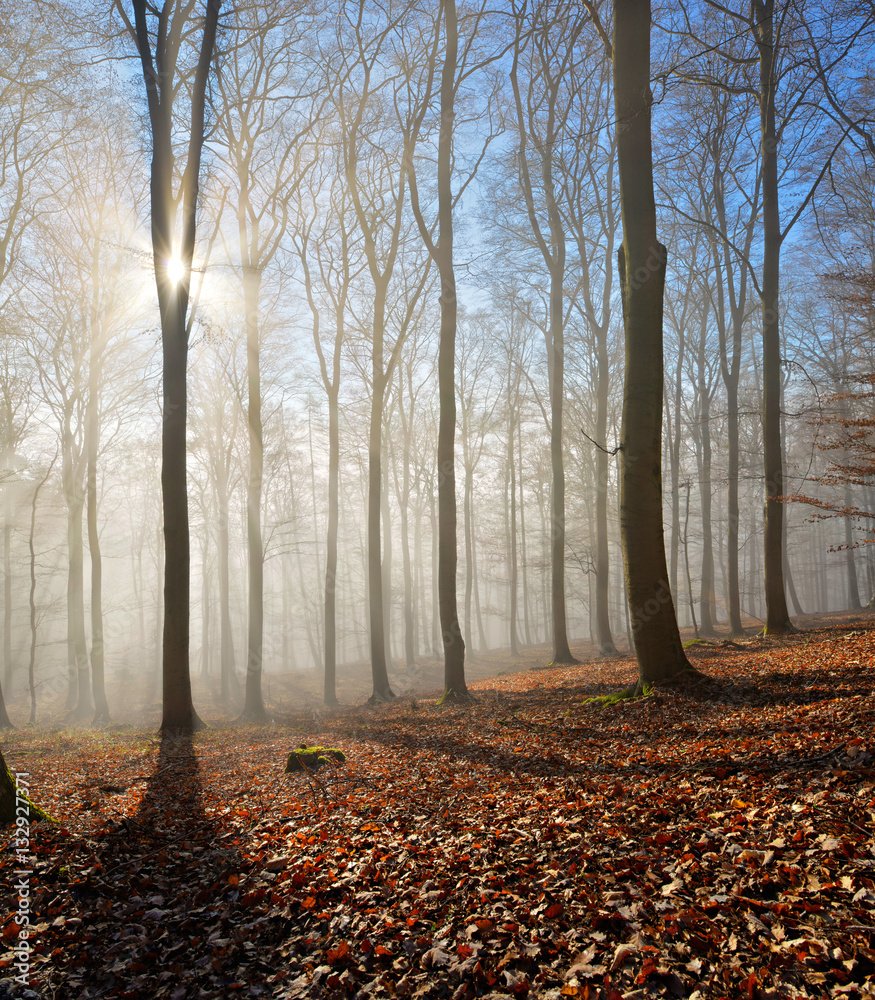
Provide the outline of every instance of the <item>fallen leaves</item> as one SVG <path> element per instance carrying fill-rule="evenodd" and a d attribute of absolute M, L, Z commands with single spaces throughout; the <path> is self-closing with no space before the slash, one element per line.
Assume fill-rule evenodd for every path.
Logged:
<path fill-rule="evenodd" d="M 479 703 L 467 710 L 423 703 L 337 710 L 290 728 L 212 730 L 191 740 L 149 740 L 137 732 L 57 744 L 38 733 L 14 735 L 11 759 L 27 763 L 35 795 L 67 824 L 67 831 L 33 826 L 34 985 L 63 997 L 309 997 L 586 998 L 634 1000 L 639 997 L 870 998 L 875 990 L 875 774 L 873 764 L 875 633 L 859 625 L 851 635 L 830 628 L 789 640 L 710 647 L 696 662 L 712 680 L 692 689 L 659 688 L 648 698 L 603 709 L 581 702 L 629 682 L 631 661 L 619 660 L 504 677 L 478 685 Z M 348 766 L 325 775 L 325 796 L 312 796 L 306 773 L 282 777 L 286 754 L 303 730 L 315 745 L 344 748 Z M 17 928 L 9 912 L 0 924 L 5 948 L 13 945 Z M 109 783 L 128 790 L 105 800 L 94 789 Z"/>

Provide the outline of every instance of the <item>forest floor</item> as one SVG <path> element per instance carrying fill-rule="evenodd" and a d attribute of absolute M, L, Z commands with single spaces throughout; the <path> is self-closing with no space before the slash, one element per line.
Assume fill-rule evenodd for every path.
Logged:
<path fill-rule="evenodd" d="M 61 825 L 33 824 L 28 875 L 32 944 L 30 993 L 13 983 L 12 951 L 18 936 L 8 833 L 0 841 L 4 871 L 0 997 L 79 998 L 451 998 L 770 998 L 875 998 L 875 617 L 834 616 L 809 621 L 810 629 L 788 638 L 690 647 L 690 655 L 705 681 L 657 689 L 641 700 L 601 706 L 585 699 L 617 691 L 634 677 L 631 657 L 512 672 L 473 683 L 478 700 L 472 708 L 438 707 L 436 698 L 408 697 L 386 706 L 288 711 L 266 727 L 214 726 L 192 738 L 159 738 L 152 727 L 117 732 L 20 730 L 4 737 L 2 749 L 12 767 L 27 774 L 33 796 Z M 315 780 L 283 771 L 288 752 L 302 742 L 343 748 L 348 762 Z"/>

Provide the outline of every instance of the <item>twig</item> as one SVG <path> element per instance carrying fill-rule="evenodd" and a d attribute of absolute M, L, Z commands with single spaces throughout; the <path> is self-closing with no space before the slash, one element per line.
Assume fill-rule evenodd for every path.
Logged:
<path fill-rule="evenodd" d="M 622 444 L 619 444 L 610 450 L 597 442 L 586 433 L 581 426 L 580 431 L 583 436 L 602 452 L 610 456 L 614 456 L 619 452 L 623 450 Z"/>

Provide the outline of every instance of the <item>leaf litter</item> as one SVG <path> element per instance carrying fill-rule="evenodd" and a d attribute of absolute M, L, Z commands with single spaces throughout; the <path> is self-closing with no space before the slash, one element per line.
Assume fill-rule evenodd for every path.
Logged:
<path fill-rule="evenodd" d="M 601 707 L 585 699 L 618 690 L 634 678 L 634 662 L 623 657 L 478 681 L 473 708 L 440 708 L 434 699 L 326 710 L 261 727 L 222 727 L 188 738 L 144 733 L 14 733 L 4 751 L 61 828 L 31 827 L 32 992 L 42 998 L 144 997 L 389 998 L 637 1000 L 641 998 L 873 998 L 875 990 L 875 625 L 819 628 L 784 640 L 749 640 L 690 649 L 704 680 L 656 689 L 644 699 Z M 283 776 L 287 754 L 301 744 L 343 748 L 346 765 Z M 12 951 L 18 932 L 12 898 L 2 913 L 0 977 L 13 978 Z"/>

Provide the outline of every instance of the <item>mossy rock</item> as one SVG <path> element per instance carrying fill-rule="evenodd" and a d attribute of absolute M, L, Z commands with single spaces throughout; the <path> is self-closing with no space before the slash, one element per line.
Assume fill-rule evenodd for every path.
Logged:
<path fill-rule="evenodd" d="M 340 765 L 345 763 L 346 759 L 345 753 L 341 749 L 302 745 L 288 755 L 285 771 L 286 774 L 298 772 L 312 773 L 327 765 Z"/>

